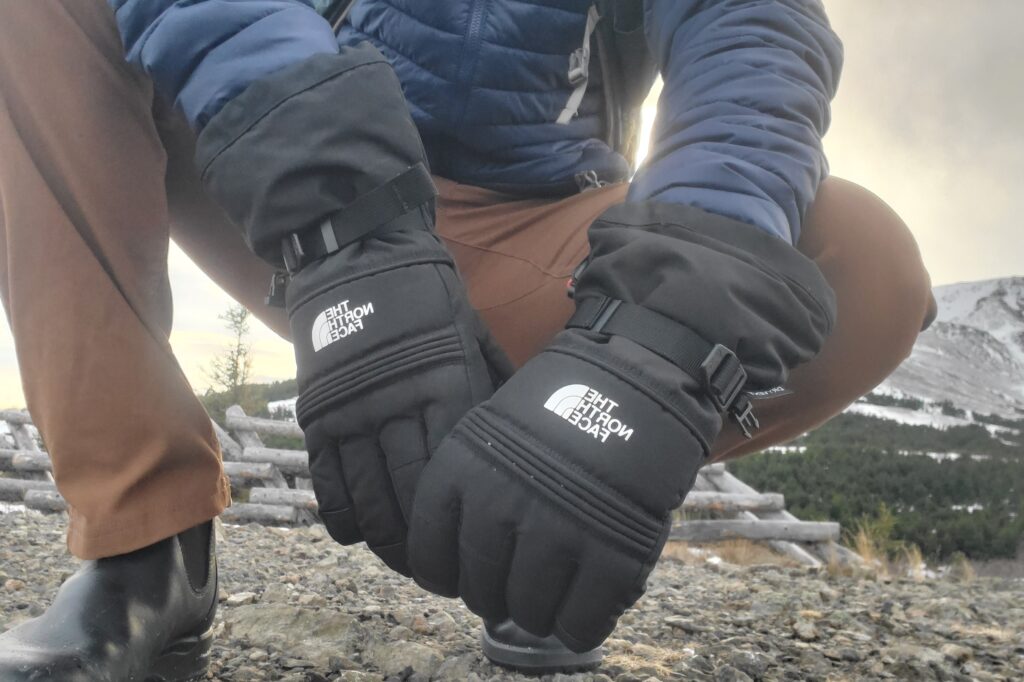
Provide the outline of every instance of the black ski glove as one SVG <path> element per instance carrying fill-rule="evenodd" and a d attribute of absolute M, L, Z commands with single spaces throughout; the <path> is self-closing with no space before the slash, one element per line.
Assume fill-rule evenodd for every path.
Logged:
<path fill-rule="evenodd" d="M 745 429 L 757 428 L 745 391 L 768 389 L 784 382 L 787 369 L 815 355 L 831 327 L 835 301 L 815 265 L 787 244 L 752 227 L 686 207 L 650 203 L 616 206 L 590 228 L 591 257 L 577 284 L 577 313 L 548 349 L 527 363 L 489 400 L 469 412 L 441 445 L 423 473 L 413 510 L 409 541 L 410 563 L 418 583 L 439 594 L 462 597 L 469 608 L 491 622 L 510 618 L 535 636 L 554 634 L 576 652 L 591 649 L 611 633 L 619 616 L 637 600 L 671 530 L 671 511 L 682 502 L 720 429 L 723 414 L 739 420 Z"/>
<path fill-rule="evenodd" d="M 320 515 L 333 538 L 346 545 L 364 540 L 390 567 L 406 574 L 406 523 L 418 477 L 431 452 L 466 411 L 489 396 L 510 367 L 468 301 L 449 254 L 433 230 L 435 189 L 425 166 L 424 152 L 392 68 L 377 50 L 365 43 L 336 55 L 315 57 L 254 84 L 217 114 L 200 136 L 197 155 L 207 189 L 243 228 L 255 253 L 290 273 L 284 300 L 289 315 L 298 371 L 297 418 L 304 432 Z"/>

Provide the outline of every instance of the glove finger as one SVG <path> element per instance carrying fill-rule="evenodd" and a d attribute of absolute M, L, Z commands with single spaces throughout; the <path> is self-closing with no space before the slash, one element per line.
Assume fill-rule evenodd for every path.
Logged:
<path fill-rule="evenodd" d="M 495 390 L 504 383 L 517 369 L 501 345 L 495 339 L 484 321 L 477 314 L 476 319 L 478 343 L 492 380 Z"/>
<path fill-rule="evenodd" d="M 461 495 L 451 474 L 458 467 L 451 467 L 446 460 L 450 455 L 442 450 L 435 454 L 421 476 L 414 502 L 408 537 L 408 556 L 414 579 L 421 587 L 441 596 L 453 597 L 458 596 L 459 575 L 459 530 L 462 520 Z"/>
<path fill-rule="evenodd" d="M 408 568 L 405 558 L 405 545 L 406 525 L 393 489 L 385 457 L 379 446 L 377 438 L 370 436 L 360 436 L 346 441 L 343 445 L 345 476 L 353 499 L 357 522 L 368 547 L 392 569 L 408 576 Z"/>
<path fill-rule="evenodd" d="M 454 428 L 458 422 L 471 406 L 466 406 L 463 410 L 462 406 L 455 406 L 450 402 L 442 400 L 427 405 L 424 411 L 424 421 L 428 452 L 432 454 L 436 451 L 440 444 Z"/>
<path fill-rule="evenodd" d="M 508 618 L 508 608 L 506 602 L 506 589 L 511 562 L 515 552 L 516 538 L 515 527 L 510 524 L 496 525 L 490 509 L 478 506 L 480 499 L 466 505 L 465 509 L 483 509 L 487 512 L 463 514 L 459 545 L 459 595 L 470 610 L 488 622 L 502 622 Z"/>
<path fill-rule="evenodd" d="M 393 489 L 402 514 L 403 519 L 409 519 L 412 511 L 412 505 L 418 481 L 428 458 L 426 425 L 421 418 L 404 417 L 390 420 L 380 431 L 380 446 L 385 457 Z"/>
<path fill-rule="evenodd" d="M 508 577 L 506 599 L 511 619 L 521 628 L 538 637 L 546 637 L 552 633 L 558 608 L 569 588 L 578 569 L 573 550 L 539 539 L 551 537 L 546 533 L 540 535 L 523 527 L 520 533 Z"/>
<path fill-rule="evenodd" d="M 310 454 L 309 465 L 313 486 L 319 509 L 318 513 L 331 537 L 341 544 L 346 545 L 355 544 L 363 540 L 356 518 L 353 502 L 345 480 L 338 448 L 334 445 L 327 447 L 309 448 Z"/>
<path fill-rule="evenodd" d="M 577 652 L 586 651 L 598 646 L 610 635 L 623 612 L 636 601 L 642 593 L 642 581 L 638 584 L 637 580 L 638 564 L 612 552 L 593 552 L 583 560 L 566 593 L 556 616 L 553 632 L 567 647 Z"/>

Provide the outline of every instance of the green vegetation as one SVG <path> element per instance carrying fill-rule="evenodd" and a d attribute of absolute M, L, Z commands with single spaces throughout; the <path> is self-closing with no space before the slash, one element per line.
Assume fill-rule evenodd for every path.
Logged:
<path fill-rule="evenodd" d="M 797 440 L 795 444 L 818 448 L 831 448 L 837 450 L 857 451 L 864 448 L 876 448 L 893 452 L 918 453 L 950 453 L 1016 457 L 1024 457 L 1024 422 L 1010 422 L 999 425 L 1018 429 L 1017 434 L 1006 432 L 995 438 L 981 425 L 956 426 L 941 430 L 926 426 L 908 425 L 858 414 L 841 414 L 816 430 Z"/>
<path fill-rule="evenodd" d="M 784 493 L 788 510 L 804 520 L 837 520 L 847 529 L 862 528 L 871 523 L 886 527 L 894 542 L 917 546 L 927 558 L 947 560 L 959 551 L 973 559 L 1014 556 L 1024 537 L 1024 445 L 1007 445 L 990 437 L 981 426 L 941 431 L 927 427 L 909 426 L 858 415 L 842 415 L 798 441 L 808 448 L 801 454 L 761 453 L 728 464 L 737 477 L 759 490 Z M 988 457 L 980 460 L 965 456 L 955 460 L 938 461 L 923 454 L 900 455 L 899 451 L 977 453 Z"/>
<path fill-rule="evenodd" d="M 923 408 L 925 404 L 923 400 L 915 398 L 902 398 L 884 394 L 871 392 L 862 399 L 869 404 L 882 406 L 899 407 L 915 410 L 919 410 Z"/>

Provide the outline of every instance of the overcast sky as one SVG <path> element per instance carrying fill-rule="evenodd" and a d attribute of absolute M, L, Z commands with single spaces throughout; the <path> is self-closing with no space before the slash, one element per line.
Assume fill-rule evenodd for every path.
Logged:
<path fill-rule="evenodd" d="M 1024 0 L 825 0 L 833 25 L 847 47 L 844 71 L 826 144 L 833 174 L 867 186 L 896 209 L 916 235 L 935 284 L 1024 274 L 1024 233 L 1020 206 L 1024 193 L 1024 39 Z M 198 390 L 209 384 L 204 369 L 228 340 L 217 317 L 231 302 L 176 249 L 172 249 L 170 269 L 176 299 L 173 344 L 190 380 Z M 261 380 L 293 377 L 295 372 L 290 347 L 259 324 L 254 322 L 255 375 Z M 12 338 L 5 324 L 0 326 L 0 407 L 23 405 Z"/>

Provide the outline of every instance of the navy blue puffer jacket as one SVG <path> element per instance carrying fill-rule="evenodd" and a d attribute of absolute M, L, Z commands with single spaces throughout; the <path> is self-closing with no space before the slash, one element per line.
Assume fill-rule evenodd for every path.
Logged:
<path fill-rule="evenodd" d="M 570 75 L 573 54 L 584 46 L 593 0 L 358 0 L 337 39 L 312 0 L 111 0 L 129 60 L 151 76 L 159 93 L 182 109 L 197 130 L 252 81 L 316 54 L 336 52 L 339 45 L 371 40 L 393 63 L 425 143 L 433 172 L 461 182 L 523 193 L 544 193 L 574 186 L 578 176 L 620 181 L 631 174 L 627 162 L 604 143 L 602 76 L 594 59 L 585 89 Z M 794 243 L 798 236 L 801 219 L 827 169 L 821 146 L 841 65 L 841 44 L 828 25 L 820 0 L 643 0 L 645 34 L 665 83 L 648 160 L 632 180 L 631 200 L 654 198 L 688 204 L 751 223 Z"/>

